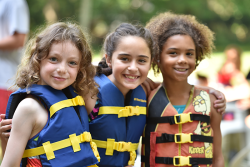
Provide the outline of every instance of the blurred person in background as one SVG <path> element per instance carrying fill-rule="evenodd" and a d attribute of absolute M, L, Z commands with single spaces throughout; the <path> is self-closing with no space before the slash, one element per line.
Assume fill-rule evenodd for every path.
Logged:
<path fill-rule="evenodd" d="M 235 45 L 228 45 L 230 46 L 226 47 L 225 52 L 226 59 L 224 63 L 218 73 L 218 82 L 222 85 L 224 90 L 222 90 L 226 97 L 227 101 L 235 101 L 244 99 L 248 99 L 250 96 L 250 88 L 248 82 L 243 74 L 240 69 L 241 67 L 241 52 L 240 48 Z"/>
<path fill-rule="evenodd" d="M 12 92 L 7 89 L 13 84 L 9 80 L 16 74 L 17 67 L 20 62 L 21 58 L 22 47 L 24 46 L 26 37 L 29 31 L 29 9 L 26 0 L 0 0 L 0 113 L 4 115 L 6 108 L 9 96 Z M 3 149 L 1 154 L 3 155 L 5 150 Z M 6 139 L 1 136 L 1 140 Z M 6 146 L 2 146 L 4 149 Z"/>

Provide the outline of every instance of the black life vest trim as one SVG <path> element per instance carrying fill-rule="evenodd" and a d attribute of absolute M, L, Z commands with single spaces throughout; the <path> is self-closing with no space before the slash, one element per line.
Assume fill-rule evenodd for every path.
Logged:
<path fill-rule="evenodd" d="M 13 95 L 12 102 L 11 104 L 13 105 L 10 106 L 8 118 L 5 119 L 12 119 L 14 114 L 17 107 L 20 102 L 21 101 L 28 95 L 25 93 L 19 93 L 21 94 L 17 94 Z"/>
<path fill-rule="evenodd" d="M 203 164 L 212 164 L 212 158 L 195 158 L 191 157 L 190 160 L 190 164 L 194 165 Z M 166 164 L 173 165 L 173 159 L 175 158 L 171 157 L 155 157 L 155 163 L 162 164 Z M 149 163 L 149 157 L 143 156 L 141 156 L 141 162 Z M 177 158 L 176 160 L 176 164 L 179 164 L 179 160 Z"/>
<path fill-rule="evenodd" d="M 27 158 L 22 158 L 22 167 L 26 167 L 27 165 Z"/>
<path fill-rule="evenodd" d="M 156 137 L 156 143 L 160 143 L 175 142 L 175 135 L 173 134 L 162 133 L 161 137 Z M 197 135 L 191 135 L 191 141 L 202 142 L 214 143 L 213 142 L 213 137 L 209 136 Z M 142 144 L 144 144 L 149 145 L 150 143 L 150 139 L 148 138 L 142 137 Z M 177 141 L 180 141 L 180 136 L 176 135 Z"/>
<path fill-rule="evenodd" d="M 169 101 L 166 95 L 165 90 L 163 86 L 161 86 L 157 91 L 154 96 L 150 102 L 148 106 L 148 115 L 147 119 L 150 119 L 152 117 L 161 117 L 161 116 L 164 111 L 164 110 L 169 103 Z M 156 128 L 157 124 L 146 124 L 145 128 L 145 132 L 154 132 Z M 150 153 L 150 144 L 149 147 L 145 147 L 144 145 L 145 151 L 145 156 L 149 157 Z M 150 137 L 150 134 L 144 133 L 145 137 L 148 138 Z M 147 167 L 150 165 L 145 164 L 146 166 Z"/>
<path fill-rule="evenodd" d="M 165 123 L 176 124 L 174 120 L 174 116 L 166 116 L 164 117 L 152 117 L 147 119 L 147 124 L 152 124 Z M 210 124 L 210 116 L 206 115 L 198 114 L 190 114 L 191 120 L 191 121 L 195 121 L 208 122 L 206 123 Z M 180 122 L 180 116 L 176 116 L 177 121 Z"/>

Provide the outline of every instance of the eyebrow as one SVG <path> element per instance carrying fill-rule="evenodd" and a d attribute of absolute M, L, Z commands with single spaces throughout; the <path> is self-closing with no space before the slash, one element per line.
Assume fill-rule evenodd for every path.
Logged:
<path fill-rule="evenodd" d="M 168 50 L 178 50 L 180 49 L 174 48 L 168 48 Z M 196 51 L 193 49 L 187 49 L 187 51 Z"/>
<path fill-rule="evenodd" d="M 127 56 L 132 56 L 130 54 L 124 53 L 120 53 L 122 54 L 118 54 L 118 56 L 124 55 Z M 139 57 L 148 58 L 150 58 L 148 56 L 144 55 L 139 55 Z"/>

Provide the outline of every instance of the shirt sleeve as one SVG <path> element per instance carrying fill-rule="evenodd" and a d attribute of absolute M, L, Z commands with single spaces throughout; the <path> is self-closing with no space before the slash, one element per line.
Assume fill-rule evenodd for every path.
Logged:
<path fill-rule="evenodd" d="M 27 3 L 25 0 L 15 0 L 14 2 L 10 0 L 8 7 L 8 11 L 9 27 L 9 31 L 10 35 L 12 35 L 16 32 L 23 34 L 27 34 L 29 31 L 29 21 L 30 23 L 29 15 L 29 11 Z"/>
<path fill-rule="evenodd" d="M 89 122 L 93 121 L 98 115 L 99 111 L 99 109 L 100 105 L 99 100 L 97 100 L 94 108 L 89 115 Z"/>

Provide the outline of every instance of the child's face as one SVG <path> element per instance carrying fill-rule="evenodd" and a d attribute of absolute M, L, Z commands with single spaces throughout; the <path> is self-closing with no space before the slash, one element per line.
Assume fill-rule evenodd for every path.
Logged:
<path fill-rule="evenodd" d="M 110 58 L 106 56 L 107 61 L 108 65 L 112 68 L 112 73 L 109 77 L 110 79 L 124 95 L 131 89 L 134 89 L 142 83 L 146 79 L 148 72 L 150 68 L 151 60 L 151 53 L 149 48 L 146 42 L 143 38 L 134 36 L 129 36 L 127 37 L 123 37 L 120 41 L 110 60 Z"/>
<path fill-rule="evenodd" d="M 40 75 L 41 79 L 38 83 L 38 84 L 43 85 L 48 85 L 54 88 L 54 89 L 61 90 L 73 84 L 76 79 L 79 70 L 80 62 L 80 57 L 81 55 L 79 50 L 69 41 L 64 41 L 66 42 L 53 43 L 51 46 L 50 51 L 47 57 L 41 61 L 40 68 Z"/>
<path fill-rule="evenodd" d="M 187 77 L 195 70 L 196 58 L 195 45 L 192 39 L 189 35 L 175 35 L 170 37 L 169 37 L 163 46 L 162 51 L 160 58 L 159 66 L 163 76 L 164 80 L 170 79 L 170 81 L 187 81 Z"/>

